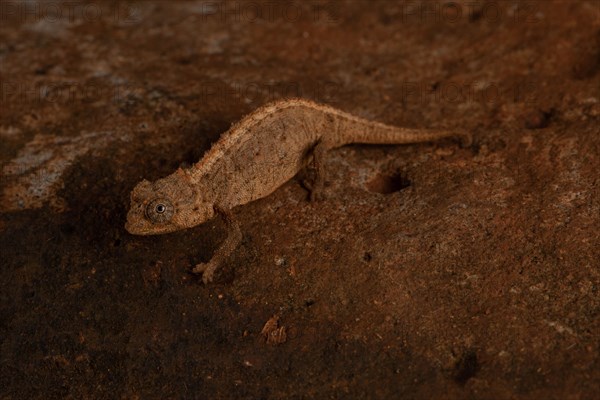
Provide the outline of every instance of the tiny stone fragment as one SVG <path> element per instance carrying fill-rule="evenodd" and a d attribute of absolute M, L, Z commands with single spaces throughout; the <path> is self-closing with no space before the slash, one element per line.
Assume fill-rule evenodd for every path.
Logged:
<path fill-rule="evenodd" d="M 285 343 L 287 339 L 287 335 L 285 327 L 281 326 L 280 328 L 278 321 L 279 321 L 279 317 L 274 315 L 265 324 L 260 334 L 265 338 L 266 343 L 274 345 Z"/>

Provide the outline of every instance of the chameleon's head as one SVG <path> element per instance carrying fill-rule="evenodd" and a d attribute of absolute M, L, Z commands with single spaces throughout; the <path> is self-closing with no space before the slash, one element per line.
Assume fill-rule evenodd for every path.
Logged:
<path fill-rule="evenodd" d="M 214 211 L 211 204 L 203 201 L 192 185 L 186 171 L 178 169 L 174 174 L 151 183 L 145 179 L 137 185 L 131 193 L 131 203 L 125 227 L 129 233 L 139 235 L 152 235 L 166 233 L 192 227 L 202 223 L 213 217 Z"/>

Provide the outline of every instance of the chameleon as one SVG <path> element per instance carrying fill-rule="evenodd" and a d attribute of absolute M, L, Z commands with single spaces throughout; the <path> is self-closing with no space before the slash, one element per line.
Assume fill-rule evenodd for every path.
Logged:
<path fill-rule="evenodd" d="M 170 175 L 152 182 L 143 180 L 135 186 L 130 195 L 130 206 L 125 227 L 128 232 L 135 235 L 157 235 L 194 227 L 210 220 L 217 215 L 224 219 L 229 234 L 207 263 L 197 264 L 191 272 L 202 275 L 202 281 L 206 284 L 212 281 L 215 272 L 238 246 L 242 238 L 241 230 L 232 213 L 233 208 L 267 196 L 306 168 L 312 170 L 312 178 L 307 181 L 311 201 L 322 199 L 324 176 L 324 158 L 329 150 L 352 143 L 373 144 L 405 144 L 427 142 L 449 137 L 461 138 L 465 146 L 471 143 L 471 135 L 464 131 L 427 130 L 396 127 L 358 117 L 330 106 L 303 99 L 295 98 L 271 102 L 255 110 L 230 127 L 211 147 L 198 162 L 188 168 L 179 168 Z"/>

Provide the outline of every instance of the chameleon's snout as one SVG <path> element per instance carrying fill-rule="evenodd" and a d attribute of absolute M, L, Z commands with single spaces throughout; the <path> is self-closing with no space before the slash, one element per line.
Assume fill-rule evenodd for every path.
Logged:
<path fill-rule="evenodd" d="M 125 224 L 125 228 L 130 234 L 139 235 L 148 235 L 153 233 L 153 230 L 149 221 L 145 218 L 144 213 L 144 209 L 143 204 L 138 203 L 132 200 L 131 206 L 128 212 Z"/>
<path fill-rule="evenodd" d="M 137 232 L 134 226 L 128 221 L 125 224 L 125 228 L 128 233 L 132 234 L 136 234 Z"/>
<path fill-rule="evenodd" d="M 143 225 L 144 227 L 144 221 L 139 220 L 139 217 L 135 215 L 133 207 L 128 213 L 126 222 L 125 223 L 125 228 L 130 234 L 134 234 L 139 235 L 144 234 Z"/>

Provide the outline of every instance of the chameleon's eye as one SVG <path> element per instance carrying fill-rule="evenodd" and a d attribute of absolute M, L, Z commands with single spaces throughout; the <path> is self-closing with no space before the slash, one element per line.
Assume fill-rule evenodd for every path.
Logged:
<path fill-rule="evenodd" d="M 170 201 L 163 199 L 155 199 L 148 204 L 146 208 L 146 215 L 149 220 L 156 223 L 161 223 L 169 221 L 172 217 L 174 213 L 174 208 Z"/>

